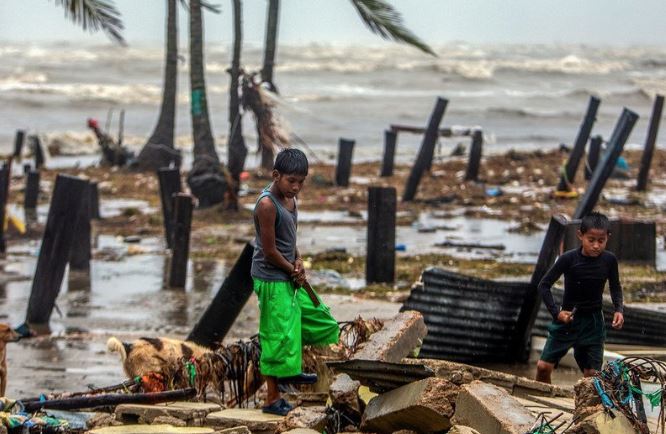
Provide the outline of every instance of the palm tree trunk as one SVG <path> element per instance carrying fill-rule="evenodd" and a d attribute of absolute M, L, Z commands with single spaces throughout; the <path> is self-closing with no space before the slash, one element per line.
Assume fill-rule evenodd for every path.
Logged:
<path fill-rule="evenodd" d="M 277 44 L 278 23 L 279 19 L 279 0 L 269 0 L 268 6 L 266 35 L 263 67 L 261 71 L 261 76 L 262 82 L 268 83 L 270 90 L 277 93 L 277 89 L 273 82 L 273 73 L 275 61 Z"/>
<path fill-rule="evenodd" d="M 160 113 L 155 129 L 138 156 L 137 161 L 139 168 L 155 170 L 168 165 L 171 161 L 176 160 L 176 164 L 180 165 L 180 155 L 174 148 L 174 136 L 176 109 L 177 87 L 178 55 L 177 0 L 167 0 L 167 15 L 166 48 L 163 95 Z"/>
<path fill-rule="evenodd" d="M 241 0 L 233 0 L 234 30 L 234 39 L 232 63 L 230 73 L 229 110 L 229 121 L 230 127 L 228 143 L 228 167 L 234 182 L 229 208 L 234 209 L 238 209 L 238 203 L 237 198 L 240 182 L 240 174 L 243 170 L 245 161 L 247 154 L 247 150 L 242 133 L 242 119 L 240 113 L 239 82 L 240 70 L 240 59 L 242 43 L 242 5 Z"/>
<path fill-rule="evenodd" d="M 193 153 L 194 160 L 188 178 L 188 183 L 192 192 L 198 198 L 200 207 L 206 207 L 223 201 L 226 190 L 226 181 L 220 170 L 220 161 L 215 149 L 214 138 L 211 129 L 209 118 L 204 75 L 203 42 L 203 26 L 201 6 L 200 0 L 190 0 L 190 70 L 192 127 L 194 144 Z"/>
<path fill-rule="evenodd" d="M 279 16 L 279 0 L 269 0 L 268 6 L 266 34 L 263 66 L 261 72 L 261 79 L 263 83 L 267 83 L 270 90 L 277 93 L 278 91 L 273 81 L 273 74 L 275 62 Z M 273 167 L 274 155 L 273 144 L 261 143 L 261 135 L 259 132 L 259 126 L 257 126 L 258 134 L 259 147 L 261 151 L 261 167 L 265 173 L 270 173 Z"/>

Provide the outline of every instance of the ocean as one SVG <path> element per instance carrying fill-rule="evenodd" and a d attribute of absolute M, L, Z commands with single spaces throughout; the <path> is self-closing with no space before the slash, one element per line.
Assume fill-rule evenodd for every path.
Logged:
<path fill-rule="evenodd" d="M 608 138 L 624 105 L 641 115 L 627 147 L 642 147 L 655 93 L 666 93 L 666 47 L 596 47 L 580 45 L 475 45 L 458 42 L 436 46 L 437 57 L 427 56 L 411 48 L 395 44 L 370 47 L 325 45 L 279 46 L 275 80 L 280 92 L 275 108 L 285 130 L 305 141 L 320 159 L 330 161 L 335 157 L 338 137 L 356 139 L 355 161 L 378 160 L 382 156 L 383 131 L 392 123 L 425 126 L 437 96 L 450 100 L 442 126 L 482 126 L 486 142 L 484 153 L 503 152 L 509 149 L 551 149 L 574 140 L 591 94 L 601 97 L 602 102 L 593 133 Z M 0 43 L 0 152 L 10 152 L 16 128 L 43 135 L 46 144 L 57 142 L 65 154 L 92 154 L 98 148 L 86 126 L 86 118 L 95 117 L 104 126 L 112 109 L 111 133 L 116 134 L 119 109 L 126 109 L 124 142 L 138 151 L 151 132 L 158 116 L 163 76 L 163 46 L 74 45 L 65 43 Z M 206 76 L 212 126 L 221 158 L 226 159 L 229 45 L 209 44 L 206 48 Z M 189 112 L 188 50 L 182 48 L 178 92 L 177 145 L 187 153 L 192 145 Z M 421 137 L 401 133 L 396 157 L 401 161 L 412 160 Z M 251 152 L 247 166 L 256 165 L 256 137 L 251 113 L 244 116 L 244 133 Z M 245 47 L 242 62 L 246 70 L 259 70 L 262 57 L 261 47 Z M 440 155 L 447 155 L 455 144 L 469 141 L 463 137 L 441 140 Z"/>

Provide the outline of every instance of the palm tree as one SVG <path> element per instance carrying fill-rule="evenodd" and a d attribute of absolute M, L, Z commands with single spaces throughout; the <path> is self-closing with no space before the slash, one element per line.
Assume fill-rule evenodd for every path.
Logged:
<path fill-rule="evenodd" d="M 227 182 L 221 170 L 220 161 L 215 149 L 214 139 L 210 125 L 204 74 L 202 5 L 217 12 L 216 8 L 201 0 L 190 0 L 190 74 L 192 127 L 194 143 L 193 154 L 194 160 L 187 181 L 191 191 L 199 201 L 199 206 L 206 207 L 222 202 L 227 188 Z"/>
<path fill-rule="evenodd" d="M 408 44 L 415 47 L 428 54 L 435 56 L 434 51 L 425 43 L 404 26 L 401 14 L 384 0 L 350 0 L 361 18 L 371 31 L 384 38 Z M 277 92 L 277 88 L 274 83 L 273 74 L 276 52 L 279 15 L 279 0 L 269 0 L 263 67 L 261 71 L 261 78 L 271 91 Z M 261 168 L 268 172 L 272 169 L 274 152 L 274 145 L 270 143 L 262 143 L 262 138 L 259 134 L 259 147 L 261 151 Z"/>
<path fill-rule="evenodd" d="M 166 52 L 165 57 L 164 82 L 161 107 L 158 120 L 152 134 L 142 149 L 137 158 L 136 164 L 139 169 L 148 170 L 156 170 L 162 167 L 169 166 L 171 162 L 180 165 L 180 153 L 174 149 L 174 134 L 176 110 L 178 62 L 178 50 L 177 5 L 176 0 L 167 0 Z"/>
<path fill-rule="evenodd" d="M 119 11 L 115 7 L 113 0 L 55 0 L 56 5 L 62 6 L 65 11 L 65 17 L 70 19 L 76 24 L 80 25 L 85 30 L 92 32 L 102 30 L 114 41 L 123 45 L 126 44 L 121 33 L 124 28 Z"/>
<path fill-rule="evenodd" d="M 230 189 L 230 193 L 229 209 L 238 209 L 238 203 L 237 198 L 240 182 L 240 174 L 244 167 L 245 159 L 247 155 L 247 150 L 242 133 L 242 118 L 240 112 L 239 79 L 240 73 L 240 60 L 242 41 L 242 5 L 241 0 L 233 0 L 234 28 L 234 39 L 232 63 L 230 70 L 229 111 L 229 124 L 230 126 L 228 144 L 228 167 L 234 184 Z"/>

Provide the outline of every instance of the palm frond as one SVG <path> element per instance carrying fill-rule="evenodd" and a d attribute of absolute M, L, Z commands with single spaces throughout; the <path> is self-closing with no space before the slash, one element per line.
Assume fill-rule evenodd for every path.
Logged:
<path fill-rule="evenodd" d="M 120 13 L 117 9 L 112 0 L 55 0 L 56 4 L 63 7 L 65 11 L 65 17 L 70 19 L 76 24 L 80 25 L 85 30 L 92 32 L 102 30 L 113 40 L 123 45 L 125 41 L 121 33 L 124 28 Z"/>
<path fill-rule="evenodd" d="M 221 13 L 221 6 L 218 4 L 211 3 L 208 1 L 204 0 L 200 0 L 200 3 L 201 7 L 209 11 L 217 14 Z M 180 0 L 181 3 L 183 7 L 189 10 L 189 5 L 187 0 Z"/>
<path fill-rule="evenodd" d="M 385 39 L 391 39 L 398 42 L 403 42 L 419 49 L 426 53 L 436 56 L 433 50 L 424 42 L 404 26 L 401 14 L 391 5 L 383 0 L 350 0 L 358 12 L 361 18 L 371 31 L 379 35 Z"/>

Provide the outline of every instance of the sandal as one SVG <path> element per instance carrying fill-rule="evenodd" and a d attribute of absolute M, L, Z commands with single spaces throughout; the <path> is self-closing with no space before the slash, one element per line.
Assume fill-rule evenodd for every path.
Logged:
<path fill-rule="evenodd" d="M 286 416 L 293 408 L 293 406 L 287 402 L 284 398 L 280 398 L 269 405 L 262 407 L 262 412 L 265 413 L 278 415 L 282 416 Z"/>

